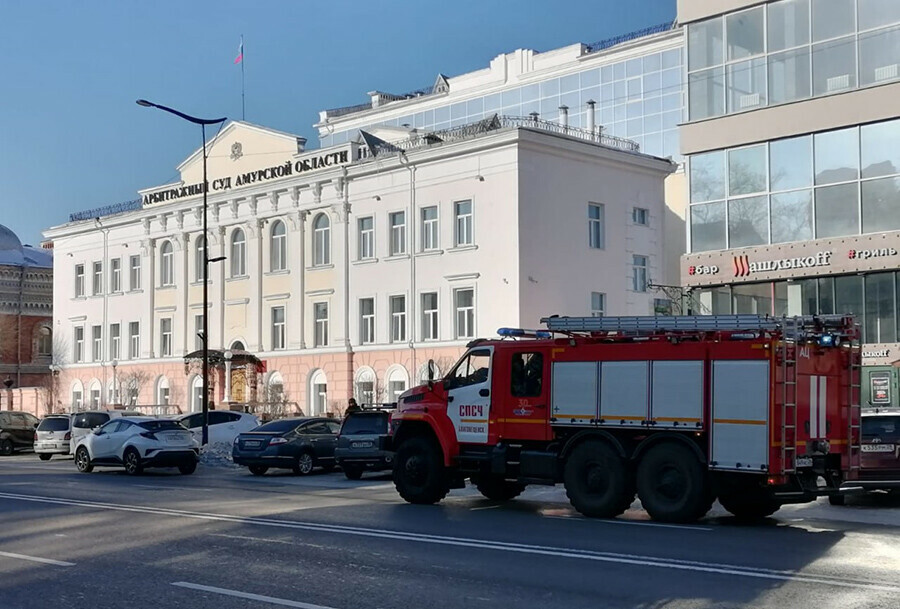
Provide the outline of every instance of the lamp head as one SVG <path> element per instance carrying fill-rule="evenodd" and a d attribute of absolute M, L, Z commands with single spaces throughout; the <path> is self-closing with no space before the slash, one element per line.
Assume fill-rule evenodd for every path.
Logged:
<path fill-rule="evenodd" d="M 145 107 L 153 107 L 152 103 L 144 99 L 139 99 L 135 102 L 139 105 Z"/>

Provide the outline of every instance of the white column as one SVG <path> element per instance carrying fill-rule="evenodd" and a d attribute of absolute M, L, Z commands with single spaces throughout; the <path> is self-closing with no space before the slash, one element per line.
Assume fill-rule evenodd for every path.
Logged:
<path fill-rule="evenodd" d="M 231 353 L 230 350 L 225 352 L 225 361 L 224 384 L 224 396 L 223 403 L 227 405 L 231 402 L 231 380 L 232 362 Z"/>
<path fill-rule="evenodd" d="M 155 357 L 155 298 L 156 280 L 155 273 L 156 251 L 156 239 L 147 239 L 142 246 L 142 271 L 146 268 L 141 284 L 147 296 L 146 328 L 142 328 L 142 333 L 148 338 L 142 346 L 142 357 L 151 359 Z"/>
<path fill-rule="evenodd" d="M 216 263 L 218 270 L 218 298 L 217 298 L 219 322 L 219 341 L 222 348 L 230 348 L 230 344 L 226 344 L 227 339 L 225 335 L 225 318 L 224 314 L 225 308 L 224 302 L 225 298 L 225 269 L 227 264 L 230 264 L 230 260 L 226 258 L 224 261 Z M 219 256 L 226 256 L 226 250 L 225 227 L 219 225 L 218 229 L 219 243 Z"/>
<path fill-rule="evenodd" d="M 262 352 L 264 348 L 263 334 L 264 320 L 268 316 L 264 306 L 262 293 L 263 257 L 263 246 L 266 220 L 251 220 L 255 223 L 252 233 L 256 234 L 255 263 L 256 268 L 252 278 L 252 289 L 253 299 L 257 302 L 255 303 L 257 325 L 255 330 L 256 334 L 257 352 Z M 254 308 L 251 306 L 251 315 Z"/>

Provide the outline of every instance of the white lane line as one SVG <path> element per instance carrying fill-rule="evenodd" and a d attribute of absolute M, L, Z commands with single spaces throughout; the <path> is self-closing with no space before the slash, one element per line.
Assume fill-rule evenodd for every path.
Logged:
<path fill-rule="evenodd" d="M 66 567 L 71 566 L 75 566 L 75 563 L 68 562 L 25 555 L 0 551 L 0 556 L 33 562 L 58 566 L 62 566 Z"/>
<path fill-rule="evenodd" d="M 349 526 L 199 512 L 134 505 L 106 504 L 61 498 L 0 493 L 0 497 L 22 501 L 107 510 L 180 517 L 219 522 L 338 534 L 488 550 L 610 563 L 729 575 L 759 579 L 829 585 L 840 587 L 875 590 L 900 593 L 900 585 L 882 582 L 819 574 L 810 574 L 789 570 L 779 570 L 723 563 L 714 563 L 673 558 L 504 542 L 470 538 L 455 537 Z"/>
<path fill-rule="evenodd" d="M 470 511 L 476 511 L 492 509 L 499 508 L 499 504 L 495 505 L 475 507 L 470 508 Z"/>
<path fill-rule="evenodd" d="M 643 527 L 651 527 L 677 529 L 708 532 L 715 530 L 711 527 L 687 525 L 680 525 L 631 520 L 621 519 L 592 519 L 579 516 L 544 516 L 547 518 L 563 520 L 584 522 L 594 524 L 605 524 L 628 525 Z"/>
<path fill-rule="evenodd" d="M 302 602 L 249 593 L 210 586 L 201 585 L 188 582 L 172 582 L 171 585 L 194 590 L 219 594 L 243 599 L 299 609 L 333 609 L 328 607 Z"/>

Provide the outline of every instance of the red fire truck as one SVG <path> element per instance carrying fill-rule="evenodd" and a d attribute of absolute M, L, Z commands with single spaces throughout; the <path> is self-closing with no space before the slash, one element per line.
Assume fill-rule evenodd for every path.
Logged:
<path fill-rule="evenodd" d="M 652 519 L 683 523 L 701 518 L 717 498 L 728 511 L 741 518 L 760 518 L 774 513 L 782 504 L 813 501 L 817 496 L 840 493 L 841 484 L 856 477 L 860 458 L 860 355 L 855 320 L 846 316 L 776 318 L 754 315 L 660 317 L 553 317 L 542 320 L 548 331 L 501 328 L 499 339 L 475 340 L 442 380 L 432 380 L 401 395 L 393 421 L 394 481 L 399 494 L 410 503 L 429 504 L 441 501 L 451 489 L 464 487 L 467 477 L 488 499 L 514 499 L 527 485 L 563 483 L 572 505 L 587 517 L 612 518 L 624 512 L 637 496 Z"/>

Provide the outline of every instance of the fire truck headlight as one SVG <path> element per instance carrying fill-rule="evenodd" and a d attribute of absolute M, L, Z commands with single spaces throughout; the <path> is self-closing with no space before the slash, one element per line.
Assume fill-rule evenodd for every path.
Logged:
<path fill-rule="evenodd" d="M 824 334 L 819 337 L 818 344 L 822 347 L 836 347 L 840 345 L 840 337 L 832 334 Z"/>

